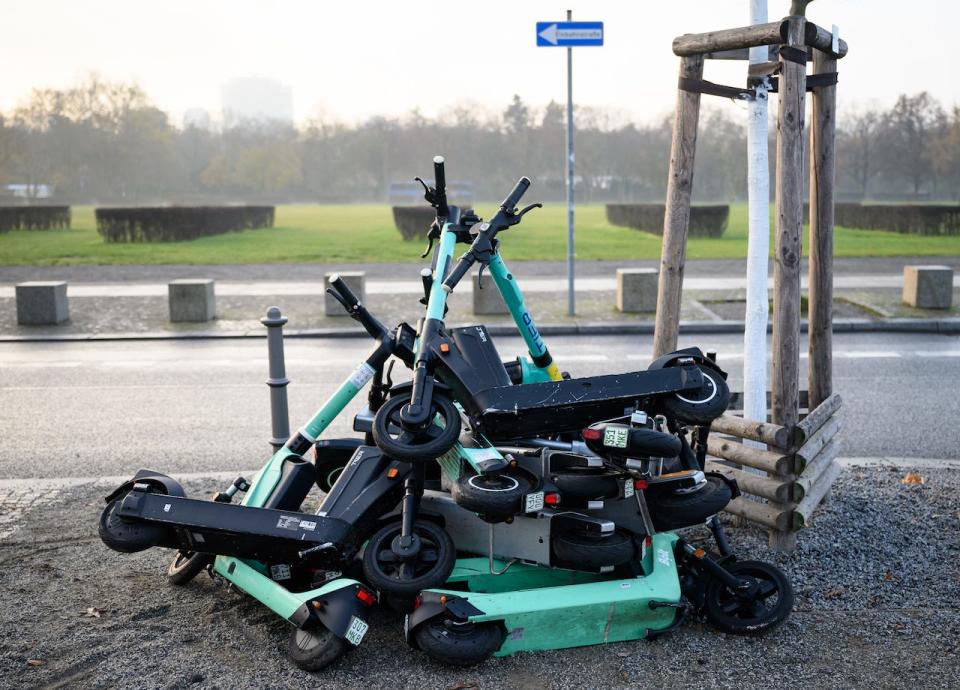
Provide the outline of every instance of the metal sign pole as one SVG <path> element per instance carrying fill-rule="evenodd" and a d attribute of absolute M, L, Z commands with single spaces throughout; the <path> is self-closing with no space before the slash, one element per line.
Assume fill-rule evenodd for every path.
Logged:
<path fill-rule="evenodd" d="M 567 142 L 566 161 L 567 183 L 567 205 L 568 227 L 567 250 L 568 306 L 568 316 L 575 316 L 575 286 L 574 215 L 574 131 L 573 108 L 572 73 L 572 47 L 567 46 Z M 567 21 L 572 20 L 572 10 L 567 10 Z"/>

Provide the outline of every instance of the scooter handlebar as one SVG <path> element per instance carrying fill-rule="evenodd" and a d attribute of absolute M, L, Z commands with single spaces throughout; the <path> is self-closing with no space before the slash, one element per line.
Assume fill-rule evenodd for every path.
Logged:
<path fill-rule="evenodd" d="M 361 302 L 358 298 L 347 285 L 339 274 L 335 274 L 329 278 L 330 287 L 338 293 L 345 308 L 350 311 L 356 307 Z"/>
<path fill-rule="evenodd" d="M 512 211 L 516 206 L 529 187 L 532 182 L 525 176 L 519 179 L 514 188 L 501 204 L 500 208 L 506 211 Z"/>
<path fill-rule="evenodd" d="M 444 281 L 442 285 L 443 290 L 449 294 L 456 286 L 469 270 L 476 261 L 476 258 L 473 253 L 468 251 L 458 261 L 450 273 Z"/>

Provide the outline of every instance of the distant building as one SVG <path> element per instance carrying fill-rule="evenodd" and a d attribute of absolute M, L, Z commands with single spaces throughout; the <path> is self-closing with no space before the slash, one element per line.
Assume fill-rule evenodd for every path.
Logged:
<path fill-rule="evenodd" d="M 200 108 L 190 108 L 184 112 L 182 123 L 184 130 L 191 127 L 207 130 L 211 129 L 211 118 L 209 112 Z"/>
<path fill-rule="evenodd" d="M 5 195 L 17 198 L 40 199 L 47 199 L 53 196 L 54 189 L 53 185 L 45 184 L 25 184 L 20 183 L 16 184 L 9 184 L 4 186 Z"/>
<path fill-rule="evenodd" d="M 246 121 L 273 122 L 293 125 L 293 107 L 292 88 L 273 79 L 245 77 L 233 79 L 223 85 L 221 92 L 223 127 L 228 128 L 241 124 Z"/>

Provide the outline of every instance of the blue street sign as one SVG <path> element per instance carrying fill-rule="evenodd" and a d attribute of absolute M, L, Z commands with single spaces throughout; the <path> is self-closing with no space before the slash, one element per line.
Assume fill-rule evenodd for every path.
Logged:
<path fill-rule="evenodd" d="M 603 46 L 603 22 L 568 22 L 536 22 L 537 47 L 562 47 Z"/>

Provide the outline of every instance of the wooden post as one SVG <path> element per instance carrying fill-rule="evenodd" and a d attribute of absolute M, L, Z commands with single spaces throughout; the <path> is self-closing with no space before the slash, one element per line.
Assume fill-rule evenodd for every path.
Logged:
<path fill-rule="evenodd" d="M 808 301 L 809 337 L 808 386 L 810 410 L 814 408 L 832 394 L 832 324 L 835 146 L 836 85 L 816 87 L 812 96 L 812 120 L 810 125 L 809 218 L 809 297 Z M 836 72 L 837 60 L 818 50 L 814 50 L 814 73 L 819 74 Z"/>
<path fill-rule="evenodd" d="M 781 50 L 781 74 L 779 88 L 776 189 L 777 213 L 774 276 L 772 390 L 772 421 L 778 425 L 792 427 L 798 422 L 799 408 L 800 275 L 803 177 L 803 148 L 802 137 L 804 125 L 806 65 L 796 61 L 801 50 L 805 61 L 804 18 L 793 16 L 786 20 L 786 41 Z M 791 532 L 772 530 L 770 534 L 770 547 L 780 550 L 793 550 L 797 536 Z M 792 475 L 778 473 L 778 478 L 787 481 L 794 479 Z M 792 510 L 792 505 L 778 506 L 784 511 Z"/>
<path fill-rule="evenodd" d="M 676 349 L 678 333 L 683 275 L 689 222 L 700 99 L 700 93 L 678 90 L 670 159 L 658 293 L 654 340 L 654 357 Z M 681 58 L 680 78 L 701 79 L 703 74 L 703 55 L 692 55 Z"/>

